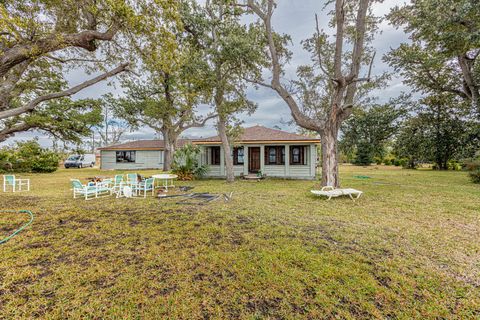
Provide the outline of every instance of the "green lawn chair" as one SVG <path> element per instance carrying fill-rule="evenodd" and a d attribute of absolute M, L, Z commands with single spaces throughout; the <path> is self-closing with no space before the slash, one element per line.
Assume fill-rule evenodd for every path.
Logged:
<path fill-rule="evenodd" d="M 70 179 L 73 190 L 73 197 L 76 198 L 80 196 L 87 200 L 112 195 L 112 188 L 107 185 L 108 184 L 102 183 L 98 183 L 94 184 L 84 185 L 77 179 Z"/>
<path fill-rule="evenodd" d="M 136 173 L 131 173 L 127 174 L 127 184 L 130 185 L 137 185 L 138 183 L 138 174 Z"/>
<path fill-rule="evenodd" d="M 149 178 L 141 182 L 136 186 L 135 193 L 136 195 L 140 196 L 143 191 L 143 197 L 146 198 L 147 192 L 152 192 L 152 195 L 154 195 L 154 178 Z"/>
<path fill-rule="evenodd" d="M 113 192 L 117 194 L 118 194 L 125 185 L 124 177 L 122 174 L 118 174 L 114 176 L 113 185 Z"/>
<path fill-rule="evenodd" d="M 13 192 L 26 191 L 30 191 L 30 179 L 18 179 L 13 175 L 3 175 L 3 192 L 7 192 L 7 190 L 11 188 Z"/>

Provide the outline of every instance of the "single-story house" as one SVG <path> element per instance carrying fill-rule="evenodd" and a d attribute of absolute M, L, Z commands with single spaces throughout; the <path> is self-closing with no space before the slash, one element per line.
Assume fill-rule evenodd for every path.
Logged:
<path fill-rule="evenodd" d="M 234 172 L 236 176 L 251 174 L 260 172 L 271 177 L 277 177 L 303 179 L 314 179 L 316 174 L 317 154 L 317 147 L 320 141 L 319 139 L 257 125 L 244 129 L 241 136 L 236 140 L 232 152 L 234 167 Z M 101 169 L 161 169 L 163 165 L 163 140 L 142 140 L 101 148 Z M 225 154 L 219 137 L 215 136 L 204 139 L 186 140 L 179 140 L 180 147 L 186 143 L 193 143 L 201 148 L 200 162 L 209 166 L 208 177 L 225 177 Z"/>

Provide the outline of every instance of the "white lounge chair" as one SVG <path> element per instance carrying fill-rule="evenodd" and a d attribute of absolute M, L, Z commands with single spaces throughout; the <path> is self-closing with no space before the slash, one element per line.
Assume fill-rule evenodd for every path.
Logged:
<path fill-rule="evenodd" d="M 347 195 L 353 200 L 358 199 L 363 193 L 363 192 L 352 188 L 342 189 L 339 188 L 337 189 L 331 186 L 326 186 L 319 190 L 311 190 L 312 193 L 319 196 L 325 196 L 329 198 L 326 200 L 329 200 L 333 197 L 337 197 Z"/>

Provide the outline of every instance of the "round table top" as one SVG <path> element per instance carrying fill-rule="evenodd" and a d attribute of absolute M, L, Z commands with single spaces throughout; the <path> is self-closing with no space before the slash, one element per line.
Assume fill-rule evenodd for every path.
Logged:
<path fill-rule="evenodd" d="M 178 178 L 178 175 L 172 174 L 156 174 L 151 176 L 154 178 L 159 179 L 174 179 Z"/>

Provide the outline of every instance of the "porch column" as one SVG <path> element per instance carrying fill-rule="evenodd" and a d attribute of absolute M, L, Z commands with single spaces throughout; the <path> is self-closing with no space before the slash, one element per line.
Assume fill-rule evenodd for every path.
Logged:
<path fill-rule="evenodd" d="M 243 171 L 244 175 L 248 175 L 248 160 L 249 162 L 248 153 L 248 146 L 244 145 L 244 158 Z"/>
<path fill-rule="evenodd" d="M 310 145 L 310 172 L 311 176 L 315 178 L 316 174 L 316 148 L 314 144 Z"/>
<path fill-rule="evenodd" d="M 220 146 L 220 175 L 224 176 L 225 174 L 225 154 L 223 146 Z"/>
<path fill-rule="evenodd" d="M 265 151 L 264 145 L 261 145 L 260 148 L 260 169 L 263 175 L 265 172 L 265 167 L 264 162 L 265 164 L 264 149 Z"/>
<path fill-rule="evenodd" d="M 285 175 L 287 178 L 290 174 L 290 145 L 286 144 L 288 145 L 285 145 Z"/>
<path fill-rule="evenodd" d="M 203 146 L 199 146 L 200 152 L 198 156 L 198 160 L 200 165 L 208 164 L 207 163 L 207 161 L 206 156 L 207 156 L 206 152 L 206 148 Z M 163 159 L 163 154 L 161 155 L 162 159 Z"/>

